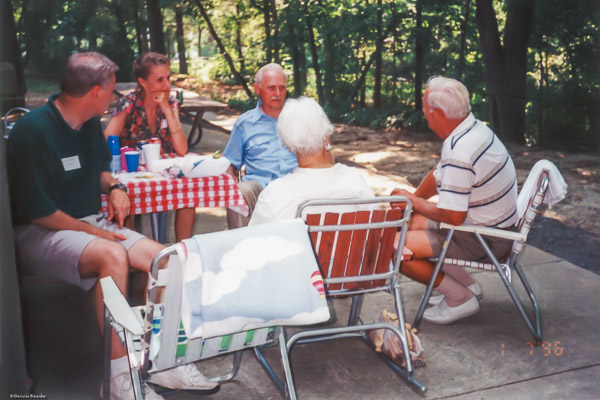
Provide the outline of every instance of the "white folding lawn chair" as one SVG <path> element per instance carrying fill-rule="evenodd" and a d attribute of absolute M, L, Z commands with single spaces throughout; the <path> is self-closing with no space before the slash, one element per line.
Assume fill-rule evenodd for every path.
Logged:
<path fill-rule="evenodd" d="M 546 160 L 539 160 L 531 170 L 518 196 L 517 209 L 518 218 L 515 232 L 485 227 L 463 225 L 457 226 L 441 223 L 439 228 L 449 230 L 441 252 L 437 260 L 434 272 L 423 296 L 414 321 L 415 327 L 419 324 L 431 295 L 436 278 L 444 264 L 455 265 L 497 272 L 533 337 L 538 341 L 542 341 L 542 328 L 540 307 L 531 287 L 524 274 L 519 261 L 519 256 L 525 244 L 532 224 L 536 216 L 540 211 L 540 207 L 544 201 L 550 206 L 563 199 L 566 193 L 566 184 L 557 168 L 550 162 Z M 469 232 L 474 234 L 488 256 L 489 260 L 462 260 L 445 257 L 446 251 L 455 231 Z M 486 236 L 500 238 L 513 241 L 512 250 L 507 260 L 502 263 L 494 256 L 484 238 Z M 533 319 L 529 316 L 512 282 L 513 275 L 512 271 L 516 272 L 533 306 Z M 547 195 L 549 187 L 552 195 L 549 199 Z"/>

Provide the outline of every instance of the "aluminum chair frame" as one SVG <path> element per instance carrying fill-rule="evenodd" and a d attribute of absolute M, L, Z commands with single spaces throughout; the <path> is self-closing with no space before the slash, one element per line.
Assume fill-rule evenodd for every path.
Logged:
<path fill-rule="evenodd" d="M 404 216 L 398 209 L 396 218 L 388 218 L 388 214 L 378 222 L 353 222 L 344 221 L 345 216 L 354 215 L 359 219 L 358 212 L 343 213 L 337 214 L 340 222 L 326 225 L 316 224 L 309 214 L 306 219 L 317 258 L 319 258 L 319 245 L 316 240 L 317 235 L 330 232 L 335 236 L 332 247 L 331 255 L 319 260 L 323 276 L 327 298 L 352 296 L 352 302 L 347 326 L 301 330 L 287 339 L 285 329 L 279 331 L 279 345 L 284 367 L 285 383 L 279 379 L 263 355 L 259 346 L 254 348 L 257 357 L 276 385 L 287 398 L 293 400 L 297 398 L 289 354 L 294 345 L 353 337 L 360 337 L 373 347 L 366 335 L 366 330 L 377 329 L 388 329 L 394 332 L 400 340 L 404 354 L 405 368 L 401 367 L 381 353 L 377 353 L 391 368 L 401 376 L 416 390 L 421 393 L 426 392 L 426 387 L 416 380 L 407 341 L 399 278 L 399 271 L 409 218 L 412 206 L 409 200 L 401 195 L 363 199 L 331 200 L 310 200 L 303 203 L 298 208 L 297 217 L 301 217 L 303 209 L 317 206 L 340 206 L 400 202 L 406 205 Z M 385 229 L 392 229 L 393 236 L 400 229 L 400 239 L 395 253 L 388 247 L 389 259 L 385 259 L 385 243 L 376 246 L 387 271 L 377 272 L 379 267 L 374 266 L 373 273 L 348 275 L 337 277 L 328 276 L 325 272 L 330 273 L 333 268 L 324 268 L 324 263 L 336 262 L 335 246 L 340 242 L 340 235 L 356 235 L 358 230 L 364 232 L 363 247 L 354 261 L 359 270 L 367 265 L 366 259 L 371 235 L 375 238 L 379 229 L 383 234 Z M 374 323 L 366 324 L 359 318 L 364 294 L 388 290 L 394 297 L 394 303 L 398 317 L 398 327 L 389 323 Z M 354 254 L 350 244 L 346 262 L 350 262 L 351 255 Z M 324 218 L 333 213 L 315 214 Z M 354 283 L 354 287 L 346 286 Z M 375 210 L 370 216 L 375 215 Z"/>
<path fill-rule="evenodd" d="M 433 274 L 427 286 L 422 298 L 414 320 L 414 327 L 420 323 L 433 290 L 434 283 L 444 264 L 457 265 L 497 272 L 532 336 L 536 341 L 541 342 L 543 338 L 541 312 L 538 302 L 519 262 L 519 257 L 528 235 L 532 223 L 538 213 L 549 184 L 549 174 L 545 170 L 540 176 L 534 191 L 530 194 L 527 208 L 524 214 L 517 223 L 518 232 L 514 232 L 491 228 L 465 225 L 457 226 L 441 223 L 439 228 L 449 230 L 439 256 L 437 260 Z M 455 231 L 470 232 L 474 234 L 489 258 L 490 262 L 481 262 L 453 259 L 445 257 L 447 249 Z M 513 248 L 505 263 L 500 263 L 484 240 L 484 235 L 513 241 Z M 533 316 L 529 315 L 512 282 L 512 270 L 516 272 L 525 290 L 533 308 Z"/>
<path fill-rule="evenodd" d="M 183 270 L 178 263 L 163 269 L 169 257 L 177 254 L 174 246 L 170 246 L 159 252 L 152 261 L 148 282 L 148 297 L 145 305 L 131 308 L 111 277 L 101 279 L 105 308 L 104 331 L 104 361 L 103 392 L 105 400 L 109 398 L 110 374 L 111 325 L 123 336 L 128 357 L 134 392 L 136 400 L 144 399 L 143 384 L 151 373 L 233 352 L 233 364 L 229 373 L 210 379 L 224 384 L 234 379 L 240 368 L 243 350 L 256 345 L 263 345 L 275 342 L 279 327 L 264 328 L 207 339 L 187 339 L 185 355 L 177 355 L 178 340 L 181 316 L 181 297 L 183 282 Z M 158 300 L 164 302 L 165 312 L 161 324 L 161 347 L 158 357 L 151 361 L 150 352 L 154 319 L 154 310 Z M 226 348 L 220 347 L 217 354 L 210 353 L 205 349 L 219 346 L 221 338 L 231 338 L 230 345 Z M 245 343 L 248 332 L 255 334 L 255 339 L 252 344 Z"/>
<path fill-rule="evenodd" d="M 28 113 L 30 110 L 26 108 L 22 107 L 14 107 L 7 111 L 5 115 L 4 116 L 4 133 L 3 135 L 5 140 L 8 140 L 9 137 L 16 121 L 10 122 L 8 122 L 9 118 L 13 113 L 20 112 L 24 114 Z"/>

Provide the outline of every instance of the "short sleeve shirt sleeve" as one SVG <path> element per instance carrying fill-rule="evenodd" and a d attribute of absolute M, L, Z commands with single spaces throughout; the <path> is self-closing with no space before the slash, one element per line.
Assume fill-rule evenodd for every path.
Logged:
<path fill-rule="evenodd" d="M 459 158 L 461 157 L 454 154 L 451 158 L 443 159 L 439 162 L 434 173 L 437 189 L 439 196 L 437 207 L 455 211 L 467 211 L 469 207 L 469 201 L 471 192 L 476 176 L 471 164 Z"/>
<path fill-rule="evenodd" d="M 9 155 L 7 164 L 11 188 L 11 201 L 16 220 L 27 221 L 49 215 L 57 210 L 59 206 L 49 197 L 50 190 L 49 186 L 52 181 L 51 172 L 60 166 L 47 157 L 49 150 L 44 141 L 38 139 L 42 134 L 38 127 L 24 120 L 22 124 L 17 125 L 10 138 L 7 150 Z M 28 132 L 19 136 L 19 131 Z"/>

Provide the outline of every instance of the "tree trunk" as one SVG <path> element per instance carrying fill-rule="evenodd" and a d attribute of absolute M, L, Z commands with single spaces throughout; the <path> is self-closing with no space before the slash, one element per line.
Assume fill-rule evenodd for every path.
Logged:
<path fill-rule="evenodd" d="M 122 46 L 114 50 L 120 63 L 124 62 L 128 65 L 133 64 L 134 55 L 129 44 L 126 27 L 126 22 L 123 16 L 123 11 L 121 5 L 121 0 L 114 0 L 112 4 L 114 8 L 114 14 L 117 21 L 118 29 L 118 40 L 122 45 Z M 118 80 L 129 81 L 134 80 L 133 73 L 130 68 L 125 69 L 120 69 L 116 74 Z"/>
<path fill-rule="evenodd" d="M 244 74 L 245 69 L 245 65 L 243 52 L 241 36 L 242 26 L 242 17 L 240 13 L 240 9 L 238 4 L 236 2 L 236 50 L 237 50 L 240 69 L 241 74 Z"/>
<path fill-rule="evenodd" d="M 184 30 L 183 15 L 179 6 L 177 4 L 175 7 L 176 31 L 177 42 L 177 46 L 179 61 L 179 74 L 188 74 L 187 60 L 186 59 L 185 49 Z"/>
<path fill-rule="evenodd" d="M 323 39 L 324 45 L 324 69 L 323 73 L 324 77 L 323 97 L 324 104 L 330 103 L 334 97 L 334 88 L 336 76 L 335 74 L 336 56 L 334 39 L 329 31 Z"/>
<path fill-rule="evenodd" d="M 504 141 L 524 142 L 525 126 L 525 107 L 527 60 L 527 49 L 532 27 L 535 0 L 512 0 L 508 2 L 508 8 L 504 34 L 504 46 L 501 45 L 497 19 L 493 6 L 492 0 L 476 0 L 476 19 L 480 38 L 484 64 L 484 77 L 490 102 L 491 127 Z"/>
<path fill-rule="evenodd" d="M 381 81 L 382 69 L 383 25 L 383 11 L 382 0 L 377 0 L 376 25 L 377 33 L 375 46 L 376 44 L 375 54 L 374 89 L 373 100 L 375 109 L 381 109 Z"/>
<path fill-rule="evenodd" d="M 198 28 L 198 57 L 202 57 L 202 33 L 204 28 L 203 27 L 199 25 Z"/>
<path fill-rule="evenodd" d="M 144 53 L 148 51 L 148 44 L 146 38 L 146 32 L 142 25 L 142 21 L 140 20 L 138 0 L 133 0 L 133 15 L 136 35 L 136 39 L 138 48 L 138 53 L 140 54 Z"/>
<path fill-rule="evenodd" d="M 18 106 L 25 106 L 24 99 L 26 88 L 24 71 L 20 56 L 20 51 L 17 38 L 17 34 L 11 0 L 1 0 L 0 7 L 0 62 L 7 62 L 13 65 L 16 73 L 16 83 L 17 95 L 20 100 L 15 99 L 8 104 L 6 110 L 4 104 L 0 105 L 4 112 L 10 108 Z"/>
<path fill-rule="evenodd" d="M 470 4 L 472 0 L 465 0 L 465 6 L 464 13 L 461 30 L 461 40 L 459 56 L 459 61 L 457 75 L 458 80 L 462 80 L 463 73 L 465 61 L 466 41 L 468 31 L 470 12 Z"/>
<path fill-rule="evenodd" d="M 300 57 L 305 56 L 301 51 L 299 47 L 303 46 L 303 40 L 300 40 L 299 33 L 296 33 L 294 26 L 297 19 L 293 17 L 299 14 L 296 1 L 291 1 L 285 0 L 284 4 L 286 24 L 288 31 L 288 45 L 292 59 L 293 71 L 294 97 L 299 97 L 303 92 L 304 87 L 302 73 L 303 61 Z"/>
<path fill-rule="evenodd" d="M 163 54 L 167 53 L 165 45 L 165 41 L 163 29 L 163 20 L 160 5 L 160 0 L 146 0 L 148 15 L 151 45 L 151 51 Z"/>
<path fill-rule="evenodd" d="M 424 51 L 423 46 L 424 34 L 424 30 L 422 22 L 422 14 L 423 0 L 417 0 L 416 5 L 416 27 L 415 50 L 415 72 L 414 85 L 415 107 L 415 111 L 421 111 L 422 107 L 422 91 L 423 81 L 424 59 Z"/>
<path fill-rule="evenodd" d="M 309 11 L 308 4 L 309 0 L 302 0 L 303 5 L 305 14 L 304 16 L 306 21 L 307 29 L 309 36 L 309 42 L 312 60 L 312 63 L 315 74 L 316 81 L 317 93 L 319 103 L 323 103 L 324 99 L 320 67 L 319 69 L 318 54 L 315 39 L 313 28 L 312 19 Z"/>
<path fill-rule="evenodd" d="M 370 55 L 371 56 L 368 61 L 364 66 L 360 76 L 350 97 L 349 96 L 349 101 L 351 101 L 356 97 L 364 82 L 368 71 L 370 68 L 376 57 L 376 51 Z M 386 29 L 383 36 L 387 37 L 390 33 L 397 25 L 399 21 L 392 19 Z M 365 51 L 365 57 L 366 55 L 366 49 Z"/>
<path fill-rule="evenodd" d="M 210 20 L 210 18 L 206 10 L 202 4 L 202 0 L 195 0 L 196 3 L 206 23 L 208 28 L 218 47 L 221 53 L 224 57 L 229 66 L 232 73 L 238 81 L 242 86 L 245 92 L 249 98 L 253 98 L 253 93 L 249 89 L 247 83 L 244 78 L 236 69 L 233 60 L 227 52 L 223 44 Z"/>
<path fill-rule="evenodd" d="M 270 0 L 271 14 L 272 23 L 273 27 L 272 46 L 273 50 L 273 56 L 274 62 L 279 63 L 281 62 L 280 55 L 280 47 L 279 28 L 279 24 L 278 17 L 275 0 Z"/>
<path fill-rule="evenodd" d="M 266 46 L 266 53 L 267 63 L 273 62 L 273 52 L 271 34 L 270 11 L 270 0 L 263 0 L 263 6 L 261 7 L 263 11 L 264 21 L 265 38 Z"/>
<path fill-rule="evenodd" d="M 396 19 L 397 21 L 397 12 L 395 2 L 390 2 L 392 13 L 392 18 L 394 27 L 392 35 L 393 42 L 392 43 L 392 105 L 395 106 L 397 102 L 396 94 L 397 86 L 396 64 L 397 46 L 397 30 L 396 28 L 397 24 Z"/>

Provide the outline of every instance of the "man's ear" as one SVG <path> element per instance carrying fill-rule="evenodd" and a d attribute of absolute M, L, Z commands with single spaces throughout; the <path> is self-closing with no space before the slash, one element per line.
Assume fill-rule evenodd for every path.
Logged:
<path fill-rule="evenodd" d="M 96 86 L 93 86 L 89 93 L 91 94 L 93 99 L 95 99 L 98 97 L 99 93 L 102 88 L 98 85 L 94 85 Z"/>
<path fill-rule="evenodd" d="M 253 85 L 254 89 L 256 95 L 260 97 L 260 87 L 258 83 L 254 83 Z"/>
<path fill-rule="evenodd" d="M 446 116 L 443 110 L 439 108 L 436 108 L 432 110 L 433 117 L 437 120 L 444 119 L 446 119 Z"/>

